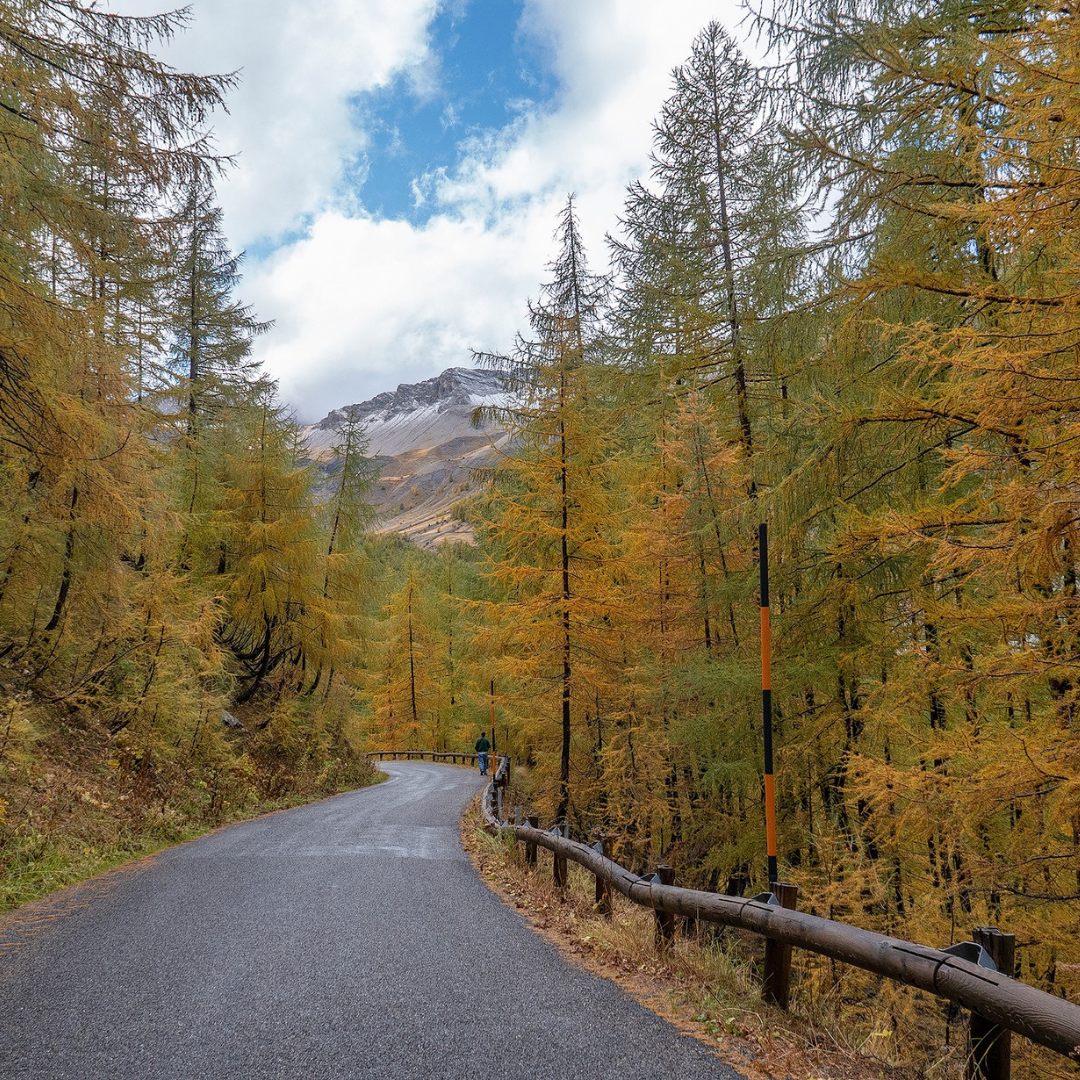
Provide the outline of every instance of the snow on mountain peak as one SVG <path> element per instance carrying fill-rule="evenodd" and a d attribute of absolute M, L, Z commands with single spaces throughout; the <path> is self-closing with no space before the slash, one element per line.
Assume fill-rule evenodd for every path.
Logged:
<path fill-rule="evenodd" d="M 472 536 L 469 527 L 453 518 L 450 507 L 473 489 L 473 470 L 489 467 L 508 438 L 502 424 L 489 418 L 476 427 L 472 420 L 477 406 L 497 408 L 513 403 L 503 375 L 496 371 L 452 367 L 434 378 L 413 384 L 404 384 L 355 406 L 369 440 L 368 454 L 379 462 L 380 474 L 375 493 L 381 512 L 381 531 L 400 533 L 427 547 L 452 539 L 468 541 Z M 331 411 L 321 422 L 301 428 L 313 460 L 330 463 L 339 427 L 349 406 Z"/>
<path fill-rule="evenodd" d="M 480 406 L 502 407 L 510 401 L 503 375 L 496 371 L 452 367 L 433 378 L 417 383 L 399 385 L 395 391 L 382 393 L 371 399 L 354 406 L 369 435 L 371 456 L 393 456 L 406 450 L 436 445 L 462 434 L 478 434 L 472 426 L 473 411 Z M 336 437 L 336 431 L 344 417 L 346 406 L 332 411 L 322 420 L 303 429 L 312 455 L 317 458 L 327 458 Z M 484 425 L 479 431 L 487 431 L 490 425 Z"/>

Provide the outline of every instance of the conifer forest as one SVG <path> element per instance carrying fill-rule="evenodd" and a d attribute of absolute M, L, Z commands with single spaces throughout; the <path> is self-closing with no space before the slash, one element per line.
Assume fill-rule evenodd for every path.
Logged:
<path fill-rule="evenodd" d="M 765 886 L 757 525 L 770 529 L 774 729 L 780 872 L 802 888 L 806 910 L 926 943 L 946 944 L 984 923 L 1016 932 L 1021 978 L 1075 1000 L 1080 989 L 1080 22 L 1074 9 L 1015 0 L 783 0 L 747 13 L 769 60 L 752 64 L 717 23 L 702 29 L 675 72 L 654 129 L 652 171 L 628 189 L 606 251 L 584 250 L 574 197 L 568 197 L 520 339 L 475 360 L 504 374 L 511 392 L 498 417 L 513 435 L 508 452 L 454 512 L 472 525 L 476 542 L 426 551 L 378 531 L 364 426 L 346 409 L 332 468 L 313 463 L 276 385 L 250 358 L 265 324 L 242 300 L 241 257 L 228 248 L 214 190 L 226 162 L 205 137 L 210 114 L 228 98 L 230 79 L 179 73 L 155 59 L 155 45 L 178 29 L 178 17 L 120 18 L 79 0 L 0 0 L 0 863 L 8 875 L 32 869 L 56 833 L 76 829 L 73 805 L 96 800 L 126 822 L 212 820 L 256 798 L 335 791 L 371 778 L 364 752 L 383 747 L 468 750 L 491 721 L 545 825 L 565 818 L 574 834 L 617 833 L 626 865 L 674 864 L 687 885 L 740 893 Z M 64 786 L 60 763 L 77 752 L 92 760 L 99 788 Z"/>

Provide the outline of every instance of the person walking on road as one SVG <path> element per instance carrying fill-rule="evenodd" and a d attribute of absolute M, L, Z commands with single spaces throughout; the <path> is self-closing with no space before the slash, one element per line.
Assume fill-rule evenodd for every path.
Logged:
<path fill-rule="evenodd" d="M 486 775 L 488 768 L 488 756 L 491 746 L 485 732 L 481 732 L 480 736 L 476 742 L 474 748 L 478 755 L 479 770 L 481 775 Z"/>

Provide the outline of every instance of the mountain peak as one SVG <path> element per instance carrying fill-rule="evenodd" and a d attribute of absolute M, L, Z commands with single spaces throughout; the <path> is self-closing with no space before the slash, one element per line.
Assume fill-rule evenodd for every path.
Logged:
<path fill-rule="evenodd" d="M 492 403 L 495 398 L 504 399 L 506 392 L 504 375 L 497 371 L 453 367 L 436 376 L 418 383 L 399 384 L 396 390 L 384 392 L 364 402 L 331 411 L 323 420 L 312 426 L 311 431 L 334 431 L 341 423 L 347 408 L 355 409 L 365 424 L 386 423 L 401 415 L 414 413 L 418 410 L 435 406 L 441 411 L 454 405 L 471 410 L 480 405 Z"/>
<path fill-rule="evenodd" d="M 403 534 L 423 546 L 432 546 L 450 539 L 468 541 L 472 535 L 467 525 L 453 520 L 449 508 L 473 489 L 473 471 L 490 467 L 508 438 L 500 422 L 487 420 L 478 427 L 473 425 L 473 413 L 480 406 L 499 407 L 512 401 L 503 373 L 455 367 L 421 383 L 405 384 L 362 403 L 333 410 L 321 422 L 301 429 L 313 460 L 331 462 L 338 429 L 348 408 L 356 409 L 369 441 L 369 453 L 381 467 L 375 494 L 382 515 L 381 530 Z"/>

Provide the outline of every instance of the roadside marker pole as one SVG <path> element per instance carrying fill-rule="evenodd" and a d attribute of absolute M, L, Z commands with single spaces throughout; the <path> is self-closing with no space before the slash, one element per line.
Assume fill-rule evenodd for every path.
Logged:
<path fill-rule="evenodd" d="M 764 769 L 765 802 L 768 878 L 770 885 L 778 880 L 776 827 L 772 732 L 771 679 L 771 643 L 769 597 L 768 538 L 766 523 L 760 523 L 759 528 L 760 600 L 761 608 L 762 703 L 763 717 Z"/>

